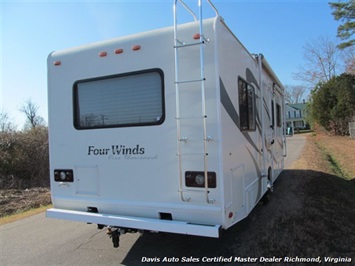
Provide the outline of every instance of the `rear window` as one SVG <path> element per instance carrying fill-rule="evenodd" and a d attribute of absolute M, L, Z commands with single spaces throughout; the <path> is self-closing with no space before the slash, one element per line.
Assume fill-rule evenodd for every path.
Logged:
<path fill-rule="evenodd" d="M 118 75 L 78 81 L 74 85 L 74 126 L 78 129 L 87 129 L 117 127 L 142 126 L 157 125 L 162 124 L 165 118 L 164 103 L 164 87 L 163 72 L 159 69 L 149 70 Z"/>

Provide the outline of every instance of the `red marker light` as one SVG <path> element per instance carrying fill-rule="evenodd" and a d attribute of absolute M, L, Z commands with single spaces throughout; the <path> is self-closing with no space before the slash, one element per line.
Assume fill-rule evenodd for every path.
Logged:
<path fill-rule="evenodd" d="M 199 33 L 195 33 L 197 34 L 194 34 L 193 38 L 196 40 L 200 39 L 200 35 L 201 36 Z"/>
<path fill-rule="evenodd" d="M 115 52 L 115 54 L 119 54 L 123 53 L 123 49 L 116 49 Z"/>
<path fill-rule="evenodd" d="M 53 63 L 56 67 L 57 66 L 61 65 L 61 61 L 56 61 Z"/>
<path fill-rule="evenodd" d="M 100 58 L 101 57 L 103 57 L 107 56 L 107 52 L 105 51 L 103 51 L 99 53 Z"/>
<path fill-rule="evenodd" d="M 132 45 L 132 50 L 135 51 L 142 49 L 141 48 L 141 46 L 139 45 L 134 45 L 133 47 Z"/>

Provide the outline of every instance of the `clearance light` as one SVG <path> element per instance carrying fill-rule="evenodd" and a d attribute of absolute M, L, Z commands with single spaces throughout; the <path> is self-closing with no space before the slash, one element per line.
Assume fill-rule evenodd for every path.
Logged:
<path fill-rule="evenodd" d="M 61 65 L 61 61 L 56 61 L 53 63 L 56 67 L 57 66 Z"/>
<path fill-rule="evenodd" d="M 123 53 L 123 49 L 116 49 L 115 52 L 115 54 L 119 54 Z"/>
<path fill-rule="evenodd" d="M 105 51 L 103 51 L 99 53 L 100 58 L 101 57 L 103 57 L 107 56 L 107 52 Z"/>
<path fill-rule="evenodd" d="M 193 38 L 196 40 L 199 40 L 201 35 L 199 33 L 195 33 L 197 34 L 194 34 Z"/>
<path fill-rule="evenodd" d="M 134 45 L 133 47 L 132 45 L 132 50 L 135 51 L 137 51 L 141 49 L 141 46 L 139 45 Z"/>
<path fill-rule="evenodd" d="M 186 187 L 197 187 L 204 188 L 205 186 L 205 179 L 204 172 L 202 171 L 186 171 L 185 174 L 185 183 Z M 216 173 L 214 172 L 208 172 L 207 174 L 208 184 L 208 188 L 216 188 Z"/>

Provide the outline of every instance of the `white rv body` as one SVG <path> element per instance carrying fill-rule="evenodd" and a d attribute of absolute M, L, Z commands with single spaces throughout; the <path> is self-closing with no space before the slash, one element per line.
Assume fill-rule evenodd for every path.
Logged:
<path fill-rule="evenodd" d="M 115 227 L 178 233 L 214 237 L 219 237 L 220 229 L 227 229 L 247 216 L 271 186 L 283 168 L 285 151 L 283 87 L 262 55 L 252 56 L 231 32 L 221 18 L 217 17 L 203 20 L 204 40 L 202 44 L 174 48 L 174 28 L 171 27 L 51 53 L 48 58 L 49 137 L 50 151 L 50 174 L 53 208 L 47 211 L 47 217 L 94 223 Z M 199 31 L 199 22 L 192 22 L 178 26 L 178 38 L 187 44 L 197 42 L 193 37 Z M 118 118 L 112 113 L 116 110 L 121 114 L 138 113 L 140 118 Z M 203 46 L 203 79 L 199 81 L 201 73 L 200 47 Z M 240 108 L 241 95 L 248 98 L 246 106 Z M 117 110 L 113 107 L 111 100 L 117 103 Z M 212 185 L 206 183 L 210 178 Z"/>

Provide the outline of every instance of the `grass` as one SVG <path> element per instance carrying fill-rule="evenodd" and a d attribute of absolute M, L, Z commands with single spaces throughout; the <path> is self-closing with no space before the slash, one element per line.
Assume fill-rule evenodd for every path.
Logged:
<path fill-rule="evenodd" d="M 326 148 L 319 143 L 320 142 L 315 141 L 315 143 L 318 148 L 322 153 L 324 159 L 329 163 L 329 167 L 332 172 L 337 176 L 342 178 L 346 180 L 350 180 L 351 179 L 350 175 L 347 174 L 346 170 L 342 168 L 340 164 L 336 159 L 334 155 L 329 152 Z"/>
<path fill-rule="evenodd" d="M 48 206 L 43 206 L 29 210 L 21 212 L 11 215 L 5 216 L 0 218 L 0 225 L 6 224 L 9 223 L 29 217 L 43 212 L 48 209 L 52 207 L 52 205 L 46 205 Z"/>

